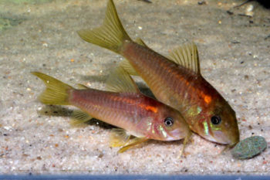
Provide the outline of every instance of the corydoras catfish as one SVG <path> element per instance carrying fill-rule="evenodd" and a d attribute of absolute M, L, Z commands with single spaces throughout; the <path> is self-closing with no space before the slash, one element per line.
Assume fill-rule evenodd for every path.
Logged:
<path fill-rule="evenodd" d="M 33 72 L 34 75 L 43 80 L 46 86 L 46 90 L 40 95 L 39 99 L 43 104 L 56 105 L 72 105 L 82 110 L 83 111 L 74 111 L 73 116 L 81 122 L 85 122 L 93 118 L 95 118 L 120 128 L 113 131 L 111 138 L 111 146 L 115 147 L 119 146 L 123 146 L 118 152 L 122 152 L 135 145 L 151 139 L 163 141 L 170 141 L 179 140 L 185 138 L 184 146 L 190 134 L 189 126 L 178 111 L 158 101 L 144 95 L 140 93 L 132 78 L 121 68 L 119 68 L 111 75 L 107 83 L 109 91 L 104 91 L 87 88 L 85 89 L 76 89 L 54 78 L 39 72 Z"/>
<path fill-rule="evenodd" d="M 192 130 L 196 133 L 208 140 L 218 143 L 227 145 L 227 147 L 233 147 L 239 140 L 239 131 L 235 112 L 228 103 L 213 86 L 208 83 L 202 76 L 200 72 L 198 51 L 196 45 L 192 43 L 182 46 L 173 51 L 168 58 L 161 55 L 152 50 L 142 42 L 136 42 L 131 39 L 124 29 L 117 14 L 113 1 L 109 0 L 107 7 L 106 16 L 102 26 L 94 29 L 87 29 L 78 31 L 79 36 L 86 41 L 108 49 L 122 55 L 128 59 L 128 63 L 122 63 L 126 70 L 137 74 L 142 77 L 158 100 L 180 111 Z"/>

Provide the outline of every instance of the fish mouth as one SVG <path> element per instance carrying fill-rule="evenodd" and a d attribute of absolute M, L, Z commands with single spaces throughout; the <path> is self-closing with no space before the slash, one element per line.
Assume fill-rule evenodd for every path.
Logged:
<path fill-rule="evenodd" d="M 175 130 L 169 132 L 167 137 L 166 139 L 167 141 L 171 141 L 180 140 L 186 137 L 188 133 L 184 131 L 179 129 L 175 129 Z"/>
<path fill-rule="evenodd" d="M 232 144 L 232 140 L 231 142 L 230 138 L 226 137 L 226 135 L 221 131 L 214 131 L 208 134 L 204 133 L 204 132 L 202 133 L 198 133 L 200 136 L 209 141 L 219 144 L 225 145 Z"/>
<path fill-rule="evenodd" d="M 221 131 L 215 131 L 214 134 L 214 136 L 212 137 L 216 143 L 227 145 L 227 146 L 232 147 L 236 144 L 237 144 L 238 141 L 234 138 L 231 137 L 233 136 L 229 136 L 225 134 Z"/>

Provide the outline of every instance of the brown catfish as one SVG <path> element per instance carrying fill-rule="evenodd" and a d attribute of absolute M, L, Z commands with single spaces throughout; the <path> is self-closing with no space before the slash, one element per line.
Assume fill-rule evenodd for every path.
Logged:
<path fill-rule="evenodd" d="M 122 129 L 114 130 L 111 140 L 111 146 L 124 146 L 118 152 L 122 152 L 135 145 L 150 139 L 165 141 L 172 141 L 186 138 L 184 146 L 190 134 L 190 130 L 188 125 L 178 111 L 158 101 L 144 95 L 140 93 L 132 78 L 127 73 L 127 72 L 120 68 L 111 75 L 108 81 L 108 89 L 111 91 L 104 91 L 92 89 L 76 89 L 54 78 L 39 72 L 31 73 L 43 80 L 47 87 L 45 91 L 40 95 L 39 99 L 42 103 L 56 105 L 72 105 L 81 109 L 84 112 L 74 111 L 74 117 L 82 122 L 88 121 L 93 117 Z M 136 137 L 131 139 L 131 136 Z"/>
<path fill-rule="evenodd" d="M 239 140 L 239 131 L 235 112 L 228 103 L 213 86 L 210 85 L 202 76 L 200 72 L 199 59 L 196 45 L 192 43 L 184 45 L 172 52 L 169 58 L 162 56 L 146 46 L 143 42 L 135 42 L 128 36 L 121 23 L 117 14 L 113 1 L 109 0 L 105 19 L 101 27 L 94 29 L 87 29 L 78 31 L 79 36 L 86 41 L 108 49 L 122 55 L 127 58 L 129 65 L 125 62 L 122 63 L 125 69 L 133 73 L 135 72 L 142 77 L 158 100 L 178 110 L 179 110 L 193 131 L 208 140 L 222 144 L 228 145 L 228 147 L 235 145 Z"/>

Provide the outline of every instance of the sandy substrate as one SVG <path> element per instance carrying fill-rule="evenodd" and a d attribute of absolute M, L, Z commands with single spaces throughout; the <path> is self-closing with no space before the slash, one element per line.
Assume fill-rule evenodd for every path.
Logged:
<path fill-rule="evenodd" d="M 264 174 L 270 174 L 270 151 L 266 150 L 259 156 L 253 159 L 243 161 L 233 159 L 229 151 L 223 155 L 218 155 L 224 147 L 207 141 L 196 135 L 192 135 L 192 140 L 186 147 L 187 157 L 181 159 L 177 158 L 182 147 L 182 141 L 169 143 L 152 141 L 143 144 L 122 154 L 117 154 L 118 148 L 109 148 L 109 142 L 110 128 L 102 124 L 93 123 L 84 127 L 72 128 L 69 123 L 70 119 L 68 115 L 70 108 L 52 107 L 47 107 L 35 100 L 44 88 L 43 83 L 29 73 L 33 71 L 41 71 L 57 78 L 71 85 L 82 83 L 93 88 L 104 89 L 104 83 L 111 68 L 116 66 L 117 62 L 122 61 L 120 56 L 101 48 L 89 44 L 80 39 L 76 31 L 83 28 L 91 28 L 100 25 L 103 19 L 107 1 L 103 0 L 61 0 L 38 4 L 25 3 L 21 4 L 4 3 L 0 4 L 0 15 L 6 19 L 18 21 L 0 32 L 0 165 L 0 174 L 18 174 L 22 173 L 43 174 L 81 173 L 90 174 Z M 115 4 L 125 27 L 132 38 L 142 37 L 148 45 L 160 53 L 164 54 L 188 40 L 193 41 L 198 45 L 202 74 L 229 102 L 236 111 L 241 135 L 241 139 L 255 135 L 264 136 L 269 146 L 270 138 L 270 91 L 270 55 L 270 11 L 254 3 L 254 17 L 243 16 L 250 3 L 238 9 L 232 9 L 239 1 L 227 0 L 218 1 L 212 0 L 207 0 L 205 5 L 198 5 L 198 1 L 176 0 L 169 1 L 155 0 L 150 4 L 141 1 L 129 0 L 116 0 Z"/>

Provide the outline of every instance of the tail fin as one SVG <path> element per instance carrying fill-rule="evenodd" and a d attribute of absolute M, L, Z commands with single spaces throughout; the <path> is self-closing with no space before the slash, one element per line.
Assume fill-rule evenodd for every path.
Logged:
<path fill-rule="evenodd" d="M 52 77 L 42 73 L 38 72 L 32 72 L 32 74 L 36 76 L 42 80 L 45 84 L 47 88 L 46 89 L 39 97 L 40 102 L 44 103 L 42 104 L 57 105 L 69 105 L 68 98 L 68 90 L 70 90 L 74 88 Z"/>
<path fill-rule="evenodd" d="M 106 16 L 104 20 L 103 24 L 101 27 L 90 30 L 88 29 L 78 31 L 78 35 L 84 40 L 90 43 L 106 48 L 119 54 L 124 41 L 127 40 L 131 41 L 130 37 L 128 35 L 122 25 L 117 13 L 113 0 L 109 0 L 107 5 Z"/>

